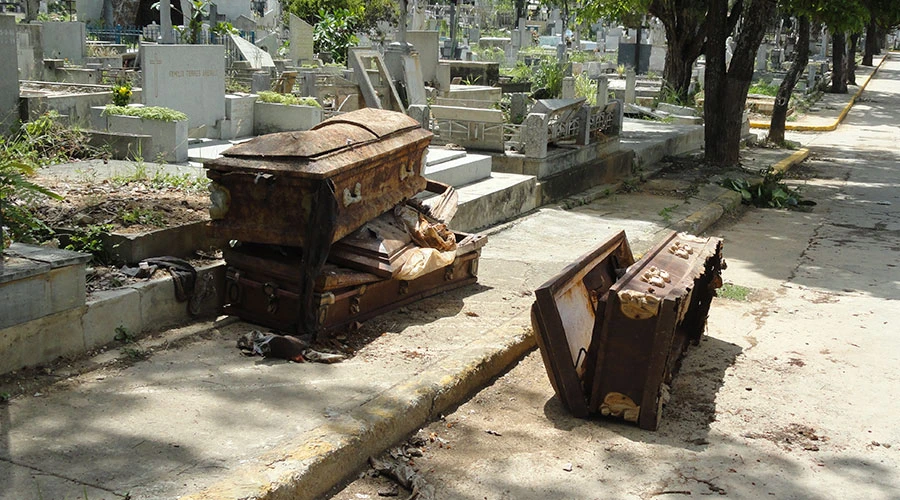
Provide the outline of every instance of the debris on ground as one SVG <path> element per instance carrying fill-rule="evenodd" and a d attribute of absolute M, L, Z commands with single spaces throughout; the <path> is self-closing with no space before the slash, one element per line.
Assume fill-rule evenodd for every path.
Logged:
<path fill-rule="evenodd" d="M 401 486 L 412 492 L 408 499 L 427 500 L 433 500 L 435 497 L 435 491 L 433 486 L 429 484 L 414 468 L 406 464 L 387 459 L 383 460 L 372 457 L 369 460 L 370 465 L 380 474 L 394 480 Z"/>
<path fill-rule="evenodd" d="M 330 353 L 312 349 L 308 341 L 294 336 L 271 333 L 264 333 L 258 330 L 253 330 L 238 338 L 237 347 L 247 356 L 259 355 L 265 357 L 283 359 L 298 362 L 314 362 L 330 364 L 342 361 L 346 358 L 343 354 Z"/>

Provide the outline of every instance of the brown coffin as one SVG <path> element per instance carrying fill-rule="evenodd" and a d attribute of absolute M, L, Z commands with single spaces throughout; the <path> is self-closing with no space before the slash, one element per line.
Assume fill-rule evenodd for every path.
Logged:
<path fill-rule="evenodd" d="M 617 279 L 617 275 L 634 263 L 634 258 L 624 232 L 620 231 L 593 251 L 581 257 L 535 291 L 535 302 L 532 308 L 532 322 L 545 366 L 552 385 L 564 405 L 577 417 L 586 417 L 588 413 L 588 390 L 583 385 L 585 377 L 591 370 L 587 365 L 587 356 L 596 324 L 603 324 L 597 321 L 598 303 Z"/>
<path fill-rule="evenodd" d="M 354 322 L 361 322 L 380 314 L 428 296 L 476 282 L 480 249 L 486 242 L 486 236 L 457 233 L 459 244 L 456 260 L 450 265 L 409 281 L 385 279 L 375 275 L 327 264 L 316 280 L 312 303 L 317 323 L 315 331 L 326 332 L 338 330 Z M 295 249 L 263 245 L 245 245 L 238 248 L 226 250 L 226 299 L 225 312 L 264 326 L 287 332 L 305 333 L 299 322 L 301 311 L 299 285 L 301 253 Z"/>
<path fill-rule="evenodd" d="M 403 113 L 366 108 L 327 119 L 309 131 L 276 133 L 258 137 L 228 149 L 223 157 L 203 164 L 211 181 L 211 228 L 216 236 L 251 242 L 303 247 L 309 244 L 326 245 L 339 240 L 365 223 L 425 189 L 427 180 L 423 177 L 425 151 L 433 135 Z"/>
<path fill-rule="evenodd" d="M 591 379 L 590 411 L 607 416 L 617 416 L 636 423 L 643 429 L 655 430 L 658 426 L 661 410 L 668 397 L 668 388 L 689 343 L 697 343 L 704 332 L 710 304 L 721 284 L 722 256 L 722 240 L 717 238 L 703 238 L 672 232 L 652 249 L 610 288 L 605 306 L 604 321 L 598 337 L 589 354 L 595 370 Z M 668 280 L 659 280 L 661 272 L 668 273 Z"/>
<path fill-rule="evenodd" d="M 645 429 L 656 430 L 672 377 L 688 344 L 697 341 L 703 333 L 711 301 L 721 283 L 722 258 L 721 253 L 722 241 L 716 238 L 701 238 L 672 232 L 635 264 L 623 232 L 619 233 L 590 254 L 580 259 L 536 291 L 532 320 L 551 383 L 564 404 L 576 416 L 603 415 L 623 418 Z M 630 257 L 632 264 L 616 279 Z"/>

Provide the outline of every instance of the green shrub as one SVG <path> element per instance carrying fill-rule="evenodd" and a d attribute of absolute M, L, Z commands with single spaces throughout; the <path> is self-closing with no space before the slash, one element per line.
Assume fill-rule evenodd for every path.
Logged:
<path fill-rule="evenodd" d="M 133 107 L 125 106 L 107 105 L 102 114 L 105 115 L 119 115 L 137 117 L 149 120 L 155 120 L 169 122 L 183 121 L 188 119 L 187 115 L 182 112 L 170 108 L 153 106 Z"/>
<path fill-rule="evenodd" d="M 749 89 L 748 94 L 756 94 L 770 96 L 776 96 L 779 86 L 768 83 L 762 80 L 757 80 Z"/>
<path fill-rule="evenodd" d="M 260 102 L 269 103 L 273 103 L 289 105 L 301 105 L 317 107 L 321 107 L 317 100 L 313 97 L 300 97 L 289 94 L 283 94 L 271 91 L 260 91 L 258 93 Z"/>

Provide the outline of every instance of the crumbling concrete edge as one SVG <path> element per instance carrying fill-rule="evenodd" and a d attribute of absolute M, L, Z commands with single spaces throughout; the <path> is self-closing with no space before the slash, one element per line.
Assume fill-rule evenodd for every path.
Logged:
<path fill-rule="evenodd" d="M 884 55 L 879 63 L 868 76 L 865 81 L 851 98 L 842 111 L 832 124 L 815 126 L 811 125 L 805 125 L 785 124 L 785 130 L 805 132 L 823 132 L 834 131 L 844 119 L 852 107 L 865 89 L 869 82 L 880 69 L 884 62 L 889 59 L 890 51 Z M 770 122 L 760 121 L 750 121 L 751 128 L 762 129 L 766 129 L 770 128 Z"/>
<path fill-rule="evenodd" d="M 672 225 L 673 230 L 695 234 L 700 234 L 714 224 L 725 214 L 736 210 L 741 206 L 742 200 L 740 193 L 726 188 L 719 188 L 723 191 L 711 201 L 698 210 Z M 771 169 L 779 173 L 783 173 L 808 158 L 810 150 L 802 148 L 771 166 Z"/>
<path fill-rule="evenodd" d="M 294 438 L 280 447 L 229 473 L 229 478 L 201 491 L 180 497 L 185 500 L 240 499 L 269 500 L 318 498 L 353 477 L 365 464 L 369 457 L 377 455 L 447 410 L 500 374 L 534 347 L 535 340 L 530 327 L 530 316 L 523 312 L 426 369 L 416 378 L 390 388 L 348 414 L 337 417 L 328 423 Z"/>

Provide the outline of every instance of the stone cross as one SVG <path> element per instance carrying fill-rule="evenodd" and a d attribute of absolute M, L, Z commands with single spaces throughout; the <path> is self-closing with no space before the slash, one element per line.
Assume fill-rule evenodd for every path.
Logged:
<path fill-rule="evenodd" d="M 156 53 L 152 59 L 147 60 L 148 64 L 153 65 L 154 92 L 154 97 L 157 98 L 159 97 L 159 73 L 161 70 L 161 66 L 160 66 L 163 62 Z"/>
<path fill-rule="evenodd" d="M 159 3 L 160 7 L 160 22 L 161 26 L 159 43 L 164 44 L 175 44 L 174 33 L 171 18 L 171 6 L 169 0 L 163 0 Z"/>

